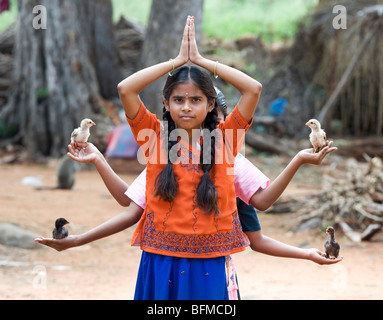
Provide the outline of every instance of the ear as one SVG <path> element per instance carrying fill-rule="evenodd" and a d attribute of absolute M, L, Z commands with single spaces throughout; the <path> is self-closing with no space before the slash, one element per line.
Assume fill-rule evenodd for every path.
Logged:
<path fill-rule="evenodd" d="M 170 109 L 168 100 L 164 99 L 163 100 L 163 104 L 165 108 L 169 113 L 170 111 Z"/>
<path fill-rule="evenodd" d="M 208 105 L 208 112 L 209 112 L 213 111 L 215 104 L 215 99 L 211 101 Z"/>

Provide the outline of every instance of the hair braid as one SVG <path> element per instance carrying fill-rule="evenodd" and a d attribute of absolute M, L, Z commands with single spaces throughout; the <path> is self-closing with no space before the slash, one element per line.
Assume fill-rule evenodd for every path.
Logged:
<path fill-rule="evenodd" d="M 197 188 L 197 203 L 199 207 L 204 209 L 206 213 L 214 212 L 215 215 L 219 213 L 218 202 L 218 196 L 216 188 L 213 182 L 210 177 L 210 171 L 214 163 L 215 155 L 215 136 L 210 133 L 216 128 L 217 124 L 217 116 L 218 114 L 216 106 L 207 116 L 204 123 L 205 127 L 203 140 L 203 144 L 201 147 L 201 166 L 204 173 L 199 184 Z M 210 143 L 209 145 L 208 137 L 210 137 Z M 208 129 L 209 135 L 206 134 Z"/>
<path fill-rule="evenodd" d="M 155 183 L 155 196 L 158 196 L 165 201 L 172 202 L 177 194 L 178 188 L 178 184 L 175 178 L 173 167 L 172 163 L 170 159 L 170 151 L 173 146 L 178 142 L 176 141 L 169 141 L 169 136 L 172 131 L 176 128 L 175 124 L 168 111 L 164 108 L 163 120 L 167 121 L 168 125 L 168 162 L 164 169 L 160 172 L 156 178 Z"/>

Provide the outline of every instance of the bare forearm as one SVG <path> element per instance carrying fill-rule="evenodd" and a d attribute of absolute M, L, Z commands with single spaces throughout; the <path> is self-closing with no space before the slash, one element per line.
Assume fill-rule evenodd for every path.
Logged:
<path fill-rule="evenodd" d="M 164 75 L 173 70 L 173 67 L 176 68 L 184 64 L 186 62 L 176 57 L 173 61 L 169 61 L 157 64 L 144 69 L 137 72 L 127 78 L 118 84 L 118 89 L 121 101 L 123 105 L 126 114 L 129 119 L 134 119 L 138 112 L 140 105 L 141 101 L 139 97 L 139 93 L 147 86 Z"/>
<path fill-rule="evenodd" d="M 303 259 L 311 261 L 318 264 L 323 265 L 334 264 L 340 262 L 344 258 L 340 257 L 336 259 L 327 259 L 324 253 L 315 248 L 307 249 L 300 248 L 289 245 L 263 235 L 261 231 L 256 231 L 252 232 L 246 232 L 247 235 L 250 241 L 250 247 L 255 251 L 265 254 L 277 257 L 299 259 Z"/>
<path fill-rule="evenodd" d="M 275 203 L 284 191 L 302 164 L 298 156 L 295 156 L 291 162 L 287 166 L 271 184 L 265 189 L 261 189 L 254 194 L 250 200 L 250 204 L 251 204 L 256 208 L 262 211 L 267 210 L 271 205 Z"/>
<path fill-rule="evenodd" d="M 262 86 L 259 82 L 242 72 L 236 69 L 221 63 L 200 56 L 194 63 L 215 74 L 224 80 L 232 84 L 241 94 L 245 94 L 249 92 L 256 93 L 260 93 Z"/>
<path fill-rule="evenodd" d="M 253 235 L 254 232 L 246 232 L 251 242 L 251 246 L 252 250 L 265 254 L 278 257 L 290 258 L 303 259 L 309 259 L 309 254 L 308 250 L 307 250 L 289 245 L 268 237 L 264 235 L 259 231 L 257 236 Z M 253 239 L 254 236 L 257 239 Z"/>
<path fill-rule="evenodd" d="M 224 80 L 228 82 L 236 88 L 240 92 L 241 96 L 238 105 L 239 110 L 244 118 L 248 121 L 250 121 L 252 117 L 258 102 L 262 89 L 262 85 L 256 80 L 247 75 L 241 71 L 221 63 L 204 58 L 205 57 L 200 56 L 197 60 L 193 61 L 196 64 L 217 75 Z"/>
<path fill-rule="evenodd" d="M 128 228 L 138 222 L 140 218 L 140 214 L 130 214 L 127 210 L 114 217 L 102 224 L 87 232 L 83 234 L 78 236 L 78 246 L 84 245 L 91 242 L 101 239 L 122 231 Z"/>
<path fill-rule="evenodd" d="M 106 160 L 101 154 L 94 163 L 94 164 L 102 179 L 105 185 L 111 194 L 115 199 L 121 206 L 126 207 L 132 202 L 125 194 L 126 190 L 128 189 L 129 185 L 125 182 L 115 173 Z"/>

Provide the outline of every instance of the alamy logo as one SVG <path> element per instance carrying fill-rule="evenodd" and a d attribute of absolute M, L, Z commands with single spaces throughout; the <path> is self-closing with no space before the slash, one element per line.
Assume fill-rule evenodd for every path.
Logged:
<path fill-rule="evenodd" d="M 41 5 L 38 5 L 33 8 L 33 11 L 32 11 L 35 16 L 33 19 L 32 24 L 33 28 L 37 30 L 43 29 L 43 30 L 47 29 L 47 10 L 45 6 Z"/>
<path fill-rule="evenodd" d="M 333 19 L 332 24 L 333 28 L 337 30 L 342 29 L 347 29 L 347 10 L 345 6 L 339 5 L 337 5 L 333 7 L 333 14 L 337 14 Z"/>
<path fill-rule="evenodd" d="M 215 164 L 234 164 L 234 160 L 237 153 L 241 148 L 244 143 L 245 134 L 245 130 L 241 129 L 226 129 L 223 133 L 218 127 L 212 131 L 205 129 L 193 129 L 193 138 L 189 138 L 188 132 L 184 129 L 178 128 L 168 134 L 168 126 L 166 121 L 162 121 L 160 136 L 161 146 L 157 147 L 158 139 L 155 130 L 151 129 L 143 129 L 138 132 L 137 136 L 137 140 L 141 146 L 137 154 L 137 158 L 140 163 L 145 165 L 146 163 L 157 164 L 167 164 L 169 160 L 172 164 L 201 164 L 201 160 L 199 156 L 193 155 L 189 152 L 189 147 L 183 148 L 184 145 L 190 145 L 196 148 L 202 149 L 203 155 L 202 164 L 211 164 L 211 144 L 212 138 L 214 138 L 215 156 L 213 160 Z M 176 142 L 169 150 L 169 142 Z M 200 144 L 202 138 L 204 142 Z"/>

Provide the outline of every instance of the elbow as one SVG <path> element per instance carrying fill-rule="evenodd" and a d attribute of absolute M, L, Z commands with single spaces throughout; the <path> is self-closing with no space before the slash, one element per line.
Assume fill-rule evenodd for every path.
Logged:
<path fill-rule="evenodd" d="M 252 86 L 253 89 L 252 90 L 255 95 L 258 96 L 261 94 L 262 90 L 263 87 L 261 83 L 255 80 L 254 81 L 254 82 Z"/>
<path fill-rule="evenodd" d="M 124 90 L 125 86 L 124 86 L 123 82 L 121 82 L 117 85 L 117 89 L 120 96 L 122 96 L 124 94 Z"/>
<path fill-rule="evenodd" d="M 250 200 L 250 204 L 259 211 L 263 212 L 267 210 L 271 207 L 272 203 L 267 202 L 269 201 L 265 201 L 262 199 L 258 199 L 254 197 L 254 198 Z"/>
<path fill-rule="evenodd" d="M 118 205 L 121 205 L 123 207 L 129 207 L 130 203 L 131 203 L 131 199 L 130 198 L 125 196 L 124 198 L 120 199 L 119 198 L 117 202 L 120 204 Z"/>
<path fill-rule="evenodd" d="M 262 205 L 257 205 L 256 208 L 257 210 L 263 212 L 267 210 L 272 206 L 268 204 L 260 204 Z"/>

